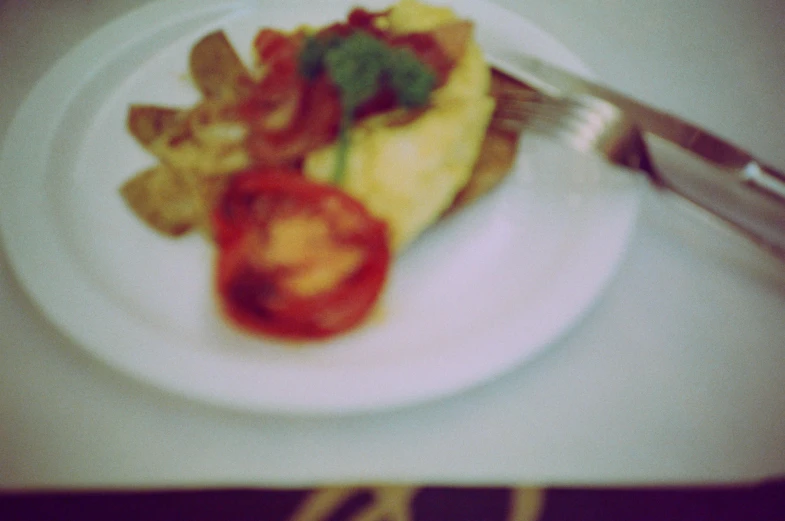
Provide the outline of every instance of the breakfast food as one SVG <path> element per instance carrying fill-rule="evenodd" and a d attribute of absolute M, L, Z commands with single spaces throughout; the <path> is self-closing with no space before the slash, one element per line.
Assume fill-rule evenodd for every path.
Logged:
<path fill-rule="evenodd" d="M 447 70 L 446 76 L 430 94 L 427 109 L 405 124 L 394 123 L 402 115 L 394 110 L 358 121 L 350 131 L 351 147 L 348 154 L 342 187 L 389 224 L 393 249 L 398 251 L 403 249 L 439 218 L 461 188 L 467 183 L 477 159 L 495 104 L 489 93 L 490 73 L 480 49 L 471 37 L 471 23 L 457 19 L 451 9 L 420 7 L 404 0 L 376 23 L 394 35 L 433 34 L 435 48 L 445 49 L 442 68 Z M 323 182 L 329 180 L 340 148 L 338 144 L 330 144 L 309 154 L 303 164 L 306 177 Z"/>
<path fill-rule="evenodd" d="M 217 263 L 217 289 L 229 317 L 248 330 L 281 337 L 322 338 L 347 330 L 361 322 L 372 308 L 382 289 L 390 260 L 387 231 L 385 223 L 369 215 L 364 206 L 334 186 L 309 182 L 295 172 L 267 171 L 242 172 L 233 177 L 213 214 L 213 230 L 220 253 Z"/>
<path fill-rule="evenodd" d="M 193 46 L 189 70 L 203 100 L 188 109 L 135 104 L 128 112 L 128 128 L 137 141 L 159 160 L 158 164 L 132 177 L 119 190 L 134 213 L 156 230 L 172 238 L 199 229 L 217 246 L 215 292 L 226 315 L 245 330 L 282 338 L 317 339 L 345 332 L 365 321 L 382 292 L 391 259 L 441 219 L 488 191 L 511 169 L 518 136 L 491 126 L 496 89 L 507 80 L 489 67 L 473 37 L 473 25 L 447 8 L 403 0 L 381 13 L 354 9 L 345 20 L 319 29 L 301 28 L 290 32 L 261 28 L 252 44 L 257 60 L 249 67 L 241 61 L 222 31 L 210 34 Z"/>

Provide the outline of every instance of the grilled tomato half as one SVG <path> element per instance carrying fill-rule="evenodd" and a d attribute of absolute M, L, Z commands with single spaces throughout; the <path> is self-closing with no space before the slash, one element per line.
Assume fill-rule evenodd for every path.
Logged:
<path fill-rule="evenodd" d="M 229 317 L 244 330 L 291 339 L 314 339 L 332 336 L 351 329 L 369 315 L 382 290 L 389 270 L 391 256 L 387 225 L 369 214 L 363 205 L 344 192 L 332 186 L 309 181 L 298 171 L 267 167 L 233 175 L 212 214 L 212 227 L 218 250 L 216 268 L 216 286 L 222 308 Z"/>

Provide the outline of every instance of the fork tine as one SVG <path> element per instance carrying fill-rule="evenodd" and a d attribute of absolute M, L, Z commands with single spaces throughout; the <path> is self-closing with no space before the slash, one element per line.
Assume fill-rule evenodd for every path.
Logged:
<path fill-rule="evenodd" d="M 555 130 L 564 125 L 584 125 L 586 119 L 591 121 L 592 117 L 585 114 L 588 110 L 570 98 L 560 98 L 541 96 L 522 95 L 516 92 L 505 93 L 497 98 L 497 106 L 493 116 L 493 123 L 508 125 L 519 130 L 526 129 L 540 128 L 543 132 L 547 129 Z"/>
<path fill-rule="evenodd" d="M 523 98 L 513 95 L 500 97 L 494 117 L 500 122 L 507 124 L 515 124 L 545 134 L 555 134 L 563 136 L 587 136 L 583 139 L 595 136 L 606 128 L 619 123 L 623 118 L 623 114 L 612 105 L 602 102 L 595 102 L 596 98 L 572 97 L 547 97 L 543 96 Z"/>
<path fill-rule="evenodd" d="M 541 94 L 537 96 L 525 96 L 513 91 L 501 96 L 492 123 L 500 126 L 515 127 L 519 131 L 525 133 L 536 133 L 562 142 L 569 147 L 581 152 L 597 152 L 613 163 L 620 165 L 643 169 L 653 175 L 653 171 L 639 131 L 625 116 L 623 112 L 614 105 L 595 97 L 583 95 L 556 97 Z"/>
<path fill-rule="evenodd" d="M 542 94 L 532 89 L 511 84 L 505 86 L 495 95 L 497 103 L 494 113 L 491 120 L 491 126 L 498 129 L 518 133 L 527 126 L 527 122 L 537 106 L 537 102 L 542 96 Z"/>

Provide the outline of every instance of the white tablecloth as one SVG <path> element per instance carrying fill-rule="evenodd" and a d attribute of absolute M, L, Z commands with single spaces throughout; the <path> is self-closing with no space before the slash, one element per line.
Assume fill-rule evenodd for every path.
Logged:
<path fill-rule="evenodd" d="M 744 481 L 785 474 L 785 267 L 666 195 L 649 190 L 645 196 L 638 227 L 617 276 L 583 321 L 543 355 L 494 382 L 441 401 L 396 411 L 335 418 L 315 418 L 229 412 L 151 390 L 96 363 L 43 318 L 12 274 L 4 250 L 0 250 L 0 487 L 35 487 L 286 484 L 360 480 L 483 483 L 634 483 Z M 744 146 L 775 166 L 785 168 L 785 4 L 779 0 L 637 0 L 498 0 L 556 36 L 579 55 L 606 83 L 696 122 Z M 143 2 L 122 1 L 0 0 L 0 132 L 4 133 L 26 94 L 55 61 L 91 32 Z M 0 172 L 0 190 L 10 173 Z"/>

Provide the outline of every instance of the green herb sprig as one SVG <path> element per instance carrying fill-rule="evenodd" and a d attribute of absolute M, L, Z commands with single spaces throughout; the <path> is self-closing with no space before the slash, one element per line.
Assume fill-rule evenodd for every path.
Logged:
<path fill-rule="evenodd" d="M 409 108 L 421 107 L 426 103 L 436 83 L 436 74 L 409 49 L 393 47 L 363 31 L 357 31 L 346 37 L 340 37 L 336 35 L 308 37 L 301 53 L 299 65 L 300 71 L 306 78 L 313 79 L 324 71 L 339 90 L 342 110 L 339 132 L 338 155 L 332 181 L 338 186 L 342 183 L 345 172 L 349 146 L 349 131 L 357 108 L 372 98 L 386 85 L 391 86 L 399 105 Z"/>

